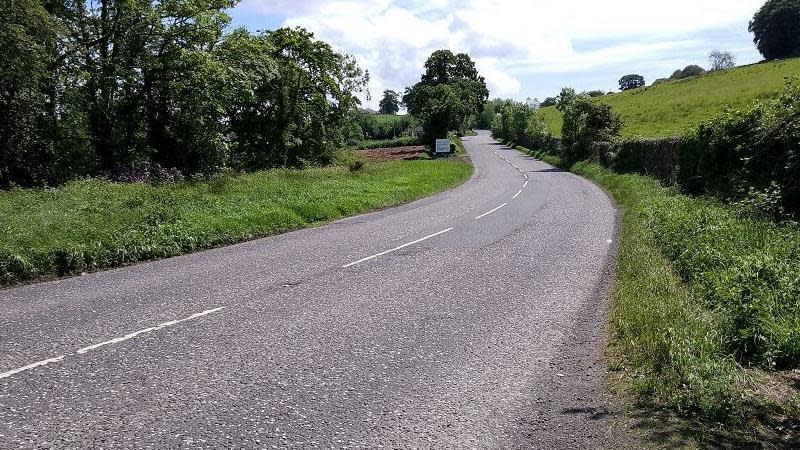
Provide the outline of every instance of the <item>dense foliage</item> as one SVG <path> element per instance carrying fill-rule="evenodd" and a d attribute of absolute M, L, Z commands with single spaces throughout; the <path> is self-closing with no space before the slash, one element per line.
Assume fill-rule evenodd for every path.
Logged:
<path fill-rule="evenodd" d="M 749 25 L 749 31 L 754 34 L 754 41 L 758 49 L 765 58 L 769 60 L 800 56 L 800 6 L 800 0 L 768 0 L 756 13 Z"/>
<path fill-rule="evenodd" d="M 379 113 L 387 115 L 393 115 L 398 113 L 400 109 L 400 94 L 392 90 L 384 90 L 383 97 L 379 103 Z"/>
<path fill-rule="evenodd" d="M 638 88 L 645 86 L 645 80 L 643 76 L 636 74 L 630 74 L 622 77 L 619 81 L 620 90 L 623 91 L 630 90 Z"/>
<path fill-rule="evenodd" d="M 684 139 L 681 151 L 681 184 L 692 192 L 712 192 L 725 198 L 740 199 L 755 203 L 759 210 L 779 215 L 784 211 L 800 214 L 800 79 L 794 77 L 781 95 L 773 99 L 758 101 L 748 108 L 740 110 L 731 109 L 712 120 L 701 125 Z"/>
<path fill-rule="evenodd" d="M 563 156 L 567 162 L 573 162 L 586 159 L 598 161 L 606 159 L 612 145 L 619 134 L 621 123 L 620 117 L 613 113 L 611 107 L 606 104 L 594 101 L 587 94 L 577 94 L 573 89 L 565 88 L 560 95 L 557 107 L 563 116 L 562 138 Z"/>
<path fill-rule="evenodd" d="M 425 70 L 419 83 L 407 89 L 402 101 L 411 115 L 417 118 L 424 131 L 424 140 L 429 143 L 448 136 L 449 131 L 463 132 L 474 124 L 483 110 L 489 94 L 484 77 L 480 76 L 472 59 L 466 54 L 454 54 L 448 50 L 438 50 L 431 55 L 425 64 Z"/>
<path fill-rule="evenodd" d="M 354 121 L 356 125 L 362 133 L 364 138 L 368 140 L 382 140 L 398 138 L 407 134 L 414 124 L 414 120 L 409 115 L 390 115 L 358 114 Z"/>
<path fill-rule="evenodd" d="M 237 0 L 131 0 L 68 1 L 10 0 L 0 5 L 0 42 L 6 54 L 0 72 L 0 186 L 54 184 L 82 175 L 115 174 L 157 165 L 187 174 L 199 173 L 210 174 L 225 166 L 246 169 L 330 162 L 332 150 L 354 132 L 347 121 L 358 102 L 355 95 L 365 89 L 367 78 L 350 57 L 338 53 L 303 29 L 283 29 L 254 35 L 242 29 L 224 35 L 230 19 L 225 13 Z"/>

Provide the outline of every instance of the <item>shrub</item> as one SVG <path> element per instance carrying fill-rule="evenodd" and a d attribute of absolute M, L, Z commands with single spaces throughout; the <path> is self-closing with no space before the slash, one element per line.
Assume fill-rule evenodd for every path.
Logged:
<path fill-rule="evenodd" d="M 562 132 L 563 157 L 569 162 L 574 162 L 586 159 L 597 161 L 609 161 L 611 145 L 619 135 L 621 127 L 621 119 L 613 113 L 610 106 L 602 103 L 593 102 L 588 96 L 576 94 L 573 89 L 563 89 L 557 107 L 563 115 L 564 121 Z"/>
<path fill-rule="evenodd" d="M 789 81 L 783 93 L 777 98 L 757 102 L 746 110 L 729 110 L 715 119 L 701 125 L 684 139 L 680 149 L 680 183 L 692 193 L 710 193 L 734 200 L 746 198 L 753 190 L 778 192 L 781 198 L 781 207 L 794 214 L 800 213 L 800 83 L 797 78 Z"/>

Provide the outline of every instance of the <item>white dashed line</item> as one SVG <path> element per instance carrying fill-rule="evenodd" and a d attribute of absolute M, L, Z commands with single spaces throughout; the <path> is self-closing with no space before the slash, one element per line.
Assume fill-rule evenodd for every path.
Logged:
<path fill-rule="evenodd" d="M 77 351 L 78 354 L 83 354 L 101 347 L 122 342 L 136 337 L 143 334 L 149 333 L 184 322 L 196 319 L 222 310 L 225 307 L 220 307 L 218 308 L 212 309 L 197 313 L 185 318 L 163 323 L 157 326 L 144 329 L 130 333 L 124 336 L 109 340 L 83 348 Z"/>
<path fill-rule="evenodd" d="M 14 375 L 18 373 L 32 369 L 41 366 L 47 365 L 47 364 L 59 362 L 63 360 L 65 356 L 63 355 L 57 357 L 33 363 L 4 373 L 0 373 L 0 379 L 6 378 Z"/>
<path fill-rule="evenodd" d="M 419 243 L 432 238 L 448 232 L 453 230 L 455 228 L 450 228 L 414 241 L 397 247 L 362 259 L 342 266 L 342 268 L 348 268 L 370 260 L 376 258 Z"/>
<path fill-rule="evenodd" d="M 67 356 L 81 355 L 104 346 L 114 344 L 128 340 L 144 334 L 154 332 L 164 328 L 195 319 L 211 314 L 216 313 L 226 307 L 220 307 L 218 308 L 210 309 L 190 316 L 185 318 L 163 323 L 157 326 L 152 327 L 133 332 L 121 337 L 113 339 L 86 347 L 79 350 L 74 354 L 64 355 L 30 364 L 25 366 L 2 373 L 0 373 L 0 379 L 12 376 L 18 373 L 29 370 L 52 363 L 60 362 Z"/>
<path fill-rule="evenodd" d="M 499 210 L 508 205 L 508 203 L 504 203 L 496 208 L 481 215 L 474 218 L 477 220 L 489 215 Z"/>
<path fill-rule="evenodd" d="M 521 188 L 512 198 L 512 199 L 516 199 L 523 191 Z"/>

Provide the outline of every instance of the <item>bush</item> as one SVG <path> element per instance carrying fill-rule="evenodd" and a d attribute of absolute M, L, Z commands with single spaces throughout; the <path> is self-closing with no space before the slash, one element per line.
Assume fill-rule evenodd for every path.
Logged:
<path fill-rule="evenodd" d="M 564 159 L 569 162 L 576 162 L 580 160 L 609 161 L 612 144 L 619 135 L 621 127 L 621 121 L 617 115 L 613 114 L 610 106 L 603 103 L 593 102 L 588 96 L 576 94 L 573 89 L 563 89 L 557 108 L 563 113 L 562 143 Z"/>
<path fill-rule="evenodd" d="M 752 107 L 742 110 L 730 110 L 718 117 L 700 126 L 683 140 L 680 150 L 680 183 L 692 193 L 710 193 L 732 200 L 745 199 L 753 190 L 763 192 L 768 190 L 779 193 L 782 208 L 793 214 L 800 214 L 800 113 L 800 82 L 796 78 L 788 82 L 784 91 L 778 98 L 756 102 Z"/>

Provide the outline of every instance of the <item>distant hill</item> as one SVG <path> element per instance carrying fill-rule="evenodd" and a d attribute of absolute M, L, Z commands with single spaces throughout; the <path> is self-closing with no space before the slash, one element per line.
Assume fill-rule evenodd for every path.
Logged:
<path fill-rule="evenodd" d="M 769 97 L 784 88 L 786 77 L 794 75 L 800 76 L 800 58 L 744 66 L 720 72 L 713 72 L 693 78 L 665 82 L 657 85 L 600 97 L 596 100 L 608 104 L 621 116 L 624 124 L 622 134 L 626 136 L 664 137 L 681 135 L 694 126 L 716 115 L 727 106 L 739 107 L 748 105 L 756 99 Z M 562 123 L 560 112 L 553 107 L 540 109 L 554 135 L 560 136 Z"/>

